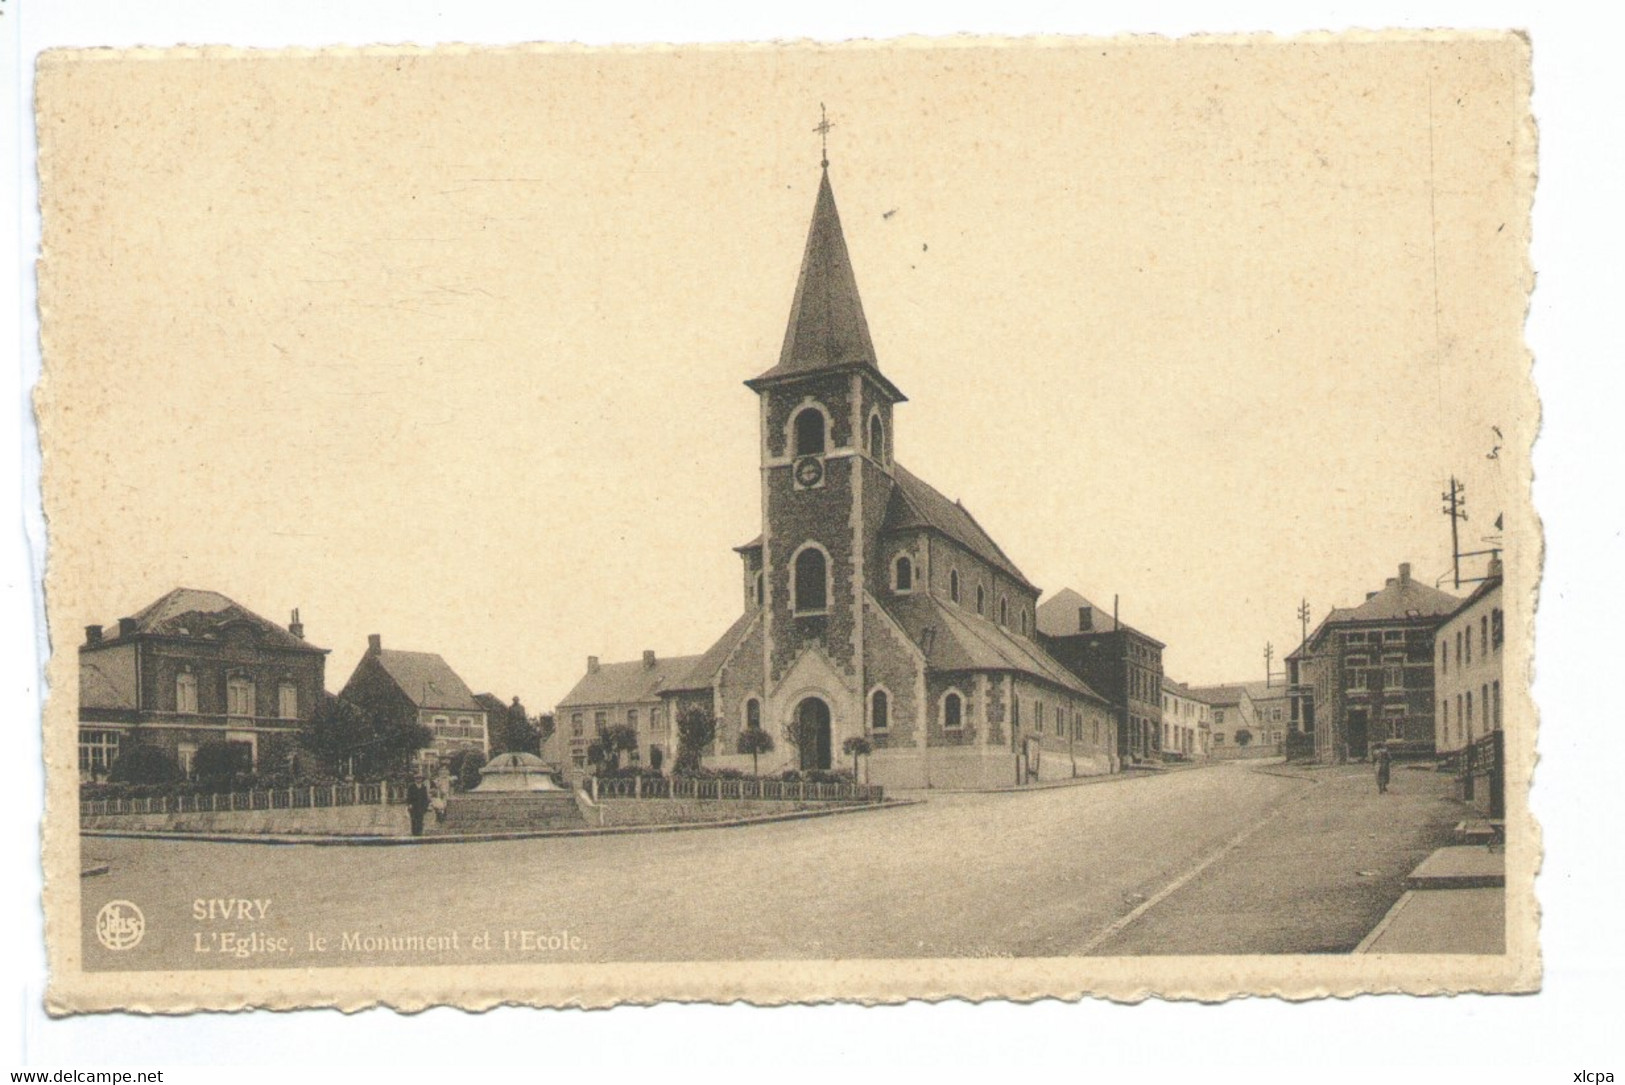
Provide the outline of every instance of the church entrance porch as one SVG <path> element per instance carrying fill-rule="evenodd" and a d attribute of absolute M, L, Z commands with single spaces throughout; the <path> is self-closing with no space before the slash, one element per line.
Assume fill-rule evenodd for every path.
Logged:
<path fill-rule="evenodd" d="M 832 753 L 831 711 L 827 703 L 819 697 L 806 697 L 797 707 L 795 717 L 795 730 L 800 758 L 799 767 L 803 770 L 829 770 L 832 766 Z"/>

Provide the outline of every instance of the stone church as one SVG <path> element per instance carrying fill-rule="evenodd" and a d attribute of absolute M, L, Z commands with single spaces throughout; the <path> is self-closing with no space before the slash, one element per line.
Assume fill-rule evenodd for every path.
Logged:
<path fill-rule="evenodd" d="M 1118 769 L 1116 723 L 1112 705 L 1040 647 L 1035 613 L 1040 593 L 962 504 L 947 498 L 899 464 L 896 413 L 906 397 L 878 366 L 825 164 L 778 364 L 744 383 L 758 395 L 763 523 L 761 536 L 740 547 L 743 614 L 709 650 L 661 681 L 662 719 L 675 720 L 690 703 L 711 708 L 718 728 L 706 765 L 750 769 L 751 758 L 737 753 L 742 730 L 766 727 L 776 743 L 761 770 L 840 768 L 846 739 L 865 735 L 874 747 L 865 769 L 870 781 L 896 787 L 977 787 L 1111 772 Z M 561 727 L 591 701 L 595 716 L 621 724 L 621 712 L 588 692 L 591 674 L 557 708 Z"/>

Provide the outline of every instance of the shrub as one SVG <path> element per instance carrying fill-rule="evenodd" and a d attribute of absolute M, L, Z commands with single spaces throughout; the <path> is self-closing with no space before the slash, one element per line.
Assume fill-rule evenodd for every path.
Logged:
<path fill-rule="evenodd" d="M 252 750 L 248 744 L 215 740 L 202 743 L 195 752 L 193 762 L 194 775 L 201 784 L 222 789 L 239 789 L 244 779 L 252 782 Z"/>
<path fill-rule="evenodd" d="M 111 767 L 108 776 L 109 783 L 139 785 L 168 784 L 178 780 L 181 774 L 178 766 L 168 753 L 158 747 L 147 745 L 136 745 L 125 749 Z"/>

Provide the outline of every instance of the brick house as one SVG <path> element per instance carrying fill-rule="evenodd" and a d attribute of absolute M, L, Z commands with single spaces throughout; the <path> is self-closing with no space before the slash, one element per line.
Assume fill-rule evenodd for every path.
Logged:
<path fill-rule="evenodd" d="M 439 654 L 383 649 L 379 634 L 372 634 L 366 651 L 339 696 L 398 723 L 417 722 L 433 732 L 433 744 L 417 752 L 415 767 L 431 775 L 442 763 L 460 751 L 473 750 L 485 758 L 490 757 L 489 724 L 486 709 L 475 698 L 471 690 Z"/>
<path fill-rule="evenodd" d="M 641 660 L 601 665 L 597 656 L 588 657 L 586 674 L 556 707 L 556 718 L 563 741 L 560 748 L 572 770 L 587 768 L 587 749 L 600 729 L 626 724 L 637 733 L 637 747 L 622 762 L 665 767 L 676 752 L 675 718 L 663 696 L 682 684 L 701 657 L 689 656 L 661 659 L 652 651 L 645 651 Z"/>
<path fill-rule="evenodd" d="M 1118 756 L 1121 761 L 1157 759 L 1162 754 L 1162 653 L 1165 645 L 1095 606 L 1071 588 L 1061 590 L 1036 609 L 1040 644 L 1056 659 L 1112 703 L 1117 714 Z"/>
<path fill-rule="evenodd" d="M 139 744 L 163 749 L 189 775 L 196 750 L 207 742 L 224 742 L 242 745 L 255 769 L 275 767 L 292 749 L 301 727 L 311 719 L 324 687 L 326 650 L 307 643 L 297 609 L 285 629 L 216 592 L 179 587 L 112 627 L 87 625 L 85 642 L 79 647 L 79 766 L 82 779 L 102 779 L 123 750 Z"/>
<path fill-rule="evenodd" d="M 1462 600 L 1412 579 L 1410 565 L 1404 562 L 1380 591 L 1371 592 L 1359 607 L 1333 609 L 1288 661 L 1289 696 L 1298 702 L 1296 718 L 1315 733 L 1315 760 L 1325 763 L 1365 760 L 1377 743 L 1384 743 L 1398 756 L 1431 757 L 1435 751 L 1434 648 L 1437 629 L 1460 607 Z"/>
<path fill-rule="evenodd" d="M 906 398 L 878 366 L 826 169 L 821 179 L 778 364 L 745 383 L 757 396 L 763 531 L 740 548 L 742 614 L 682 677 L 674 672 L 662 693 L 668 720 L 690 702 L 710 707 L 719 728 L 707 764 L 750 769 L 752 759 L 736 752 L 740 729 L 768 728 L 776 744 L 760 768 L 826 769 L 841 764 L 845 739 L 866 735 L 876 749 L 865 766 L 871 781 L 892 786 L 974 786 L 1111 771 L 1117 767 L 1115 721 L 1110 702 L 1047 653 L 1038 640 L 1035 613 L 1040 593 L 963 505 L 944 496 L 898 463 L 894 410 Z M 574 703 L 560 706 L 560 727 L 573 729 Z"/>

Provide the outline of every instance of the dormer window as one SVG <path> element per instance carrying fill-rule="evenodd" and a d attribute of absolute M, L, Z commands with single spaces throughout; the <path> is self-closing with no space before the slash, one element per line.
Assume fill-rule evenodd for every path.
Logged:
<path fill-rule="evenodd" d="M 829 591 L 828 580 L 828 561 L 824 551 L 813 544 L 807 544 L 796 555 L 793 562 L 793 608 L 796 614 L 822 614 L 827 612 Z"/>
<path fill-rule="evenodd" d="M 906 555 L 901 555 L 896 558 L 893 567 L 893 590 L 901 594 L 906 594 L 913 590 L 914 573 L 912 559 Z"/>
<path fill-rule="evenodd" d="M 793 426 L 795 456 L 822 455 L 826 450 L 826 427 L 824 415 L 818 408 L 809 406 L 802 409 L 795 417 Z"/>

